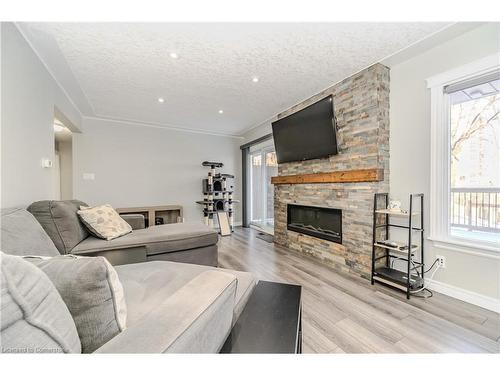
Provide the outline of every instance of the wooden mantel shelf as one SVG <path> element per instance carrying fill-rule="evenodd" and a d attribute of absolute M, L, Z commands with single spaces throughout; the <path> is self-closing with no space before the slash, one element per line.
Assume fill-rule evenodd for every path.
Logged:
<path fill-rule="evenodd" d="M 381 169 L 361 169 L 357 170 L 351 170 L 321 173 L 293 175 L 271 177 L 271 184 L 300 184 L 323 183 L 342 183 L 365 182 L 373 182 L 382 181 L 384 177 L 383 170 Z"/>

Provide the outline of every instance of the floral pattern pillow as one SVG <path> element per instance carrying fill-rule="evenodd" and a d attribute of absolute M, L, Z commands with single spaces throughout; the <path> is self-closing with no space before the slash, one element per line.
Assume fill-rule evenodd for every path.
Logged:
<path fill-rule="evenodd" d="M 91 207 L 80 206 L 80 210 L 77 213 L 82 221 L 91 233 L 95 236 L 102 239 L 111 240 L 129 233 L 132 231 L 132 227 L 123 219 L 120 216 L 109 204 Z"/>

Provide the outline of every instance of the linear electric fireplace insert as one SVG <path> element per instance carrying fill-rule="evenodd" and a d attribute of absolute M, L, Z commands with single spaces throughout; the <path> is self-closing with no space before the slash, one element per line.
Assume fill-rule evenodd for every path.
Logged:
<path fill-rule="evenodd" d="M 342 210 L 338 209 L 312 206 L 307 206 L 291 204 L 287 204 L 287 229 L 293 231 L 342 244 Z"/>

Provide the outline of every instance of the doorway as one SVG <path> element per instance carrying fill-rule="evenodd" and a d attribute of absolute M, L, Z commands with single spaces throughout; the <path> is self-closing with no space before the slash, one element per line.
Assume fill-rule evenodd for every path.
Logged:
<path fill-rule="evenodd" d="M 71 131 L 62 121 L 55 117 L 53 126 L 54 130 L 54 140 L 55 154 L 53 166 L 53 198 L 56 200 L 68 200 L 73 199 L 73 135 Z"/>
<path fill-rule="evenodd" d="M 278 172 L 278 168 L 275 150 L 273 140 L 271 139 L 264 142 L 254 145 L 250 147 L 248 160 L 249 182 L 249 203 L 250 225 L 262 231 L 270 234 L 274 234 L 274 187 L 271 183 L 271 177 L 276 176 Z"/>

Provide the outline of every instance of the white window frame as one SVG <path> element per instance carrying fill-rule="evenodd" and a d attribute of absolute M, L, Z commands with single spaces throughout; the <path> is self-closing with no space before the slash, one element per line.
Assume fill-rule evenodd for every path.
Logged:
<path fill-rule="evenodd" d="M 471 249 L 484 250 L 488 252 L 500 253 L 497 245 L 486 241 L 479 243 L 456 237 L 450 236 L 450 200 L 449 196 L 450 186 L 450 145 L 449 122 L 449 99 L 444 92 L 445 86 L 493 72 L 500 69 L 500 54 L 498 53 L 431 77 L 426 80 L 431 97 L 431 118 L 430 141 L 431 151 L 430 158 L 431 162 L 430 169 L 430 240 L 440 243 L 455 245 Z"/>

